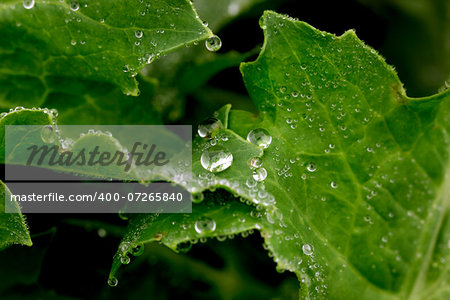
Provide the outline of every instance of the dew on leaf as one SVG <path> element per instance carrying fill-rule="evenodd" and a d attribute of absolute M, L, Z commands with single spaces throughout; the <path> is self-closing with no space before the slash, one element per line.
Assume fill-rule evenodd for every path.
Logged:
<path fill-rule="evenodd" d="M 35 4 L 35 0 L 23 0 L 23 7 L 26 9 L 31 9 L 33 8 Z"/>
<path fill-rule="evenodd" d="M 218 51 L 221 47 L 222 46 L 222 42 L 220 38 L 216 35 L 214 35 L 210 37 L 205 41 L 205 45 L 208 51 L 214 52 Z"/>
<path fill-rule="evenodd" d="M 203 168 L 209 171 L 214 173 L 223 171 L 230 167 L 233 161 L 233 154 L 221 146 L 215 146 L 204 150 L 201 156 L 201 164 Z"/>
<path fill-rule="evenodd" d="M 195 229 L 197 233 L 201 234 L 210 233 L 216 230 L 216 224 L 214 220 L 208 217 L 200 217 L 195 223 Z"/>
<path fill-rule="evenodd" d="M 315 164 L 312 162 L 310 162 L 307 166 L 307 170 L 310 172 L 315 172 L 317 168 Z"/>
<path fill-rule="evenodd" d="M 48 144 L 52 144 L 56 142 L 57 137 L 56 133 L 52 125 L 45 125 L 41 130 L 40 135 L 43 142 Z"/>
<path fill-rule="evenodd" d="M 197 193 L 193 193 L 191 196 L 192 202 L 195 203 L 201 203 L 204 199 L 204 194 L 201 192 Z"/>
<path fill-rule="evenodd" d="M 253 171 L 253 179 L 258 182 L 261 181 L 265 180 L 267 176 L 267 172 L 265 168 L 259 168 Z"/>
<path fill-rule="evenodd" d="M 75 11 L 79 10 L 80 6 L 79 7 L 79 2 L 76 0 L 72 1 L 71 1 L 70 5 L 70 9 L 73 11 Z"/>
<path fill-rule="evenodd" d="M 210 138 L 214 132 L 218 131 L 223 128 L 222 122 L 219 120 L 215 118 L 208 118 L 200 124 L 199 123 L 198 129 L 198 133 L 200 137 L 205 138 Z"/>
<path fill-rule="evenodd" d="M 308 244 L 304 244 L 302 247 L 302 250 L 305 255 L 311 255 L 313 254 L 313 250 L 312 246 Z"/>
<path fill-rule="evenodd" d="M 130 257 L 128 255 L 125 255 L 121 256 L 120 260 L 122 264 L 129 264 L 130 262 Z"/>
<path fill-rule="evenodd" d="M 256 169 L 261 167 L 263 162 L 262 163 L 262 159 L 258 157 L 255 157 L 251 159 L 249 163 L 250 167 L 251 168 L 252 168 Z"/>
<path fill-rule="evenodd" d="M 251 143 L 256 145 L 264 149 L 268 148 L 272 142 L 272 138 L 268 131 L 262 128 L 258 128 L 253 130 L 252 130 L 248 133 L 247 138 L 247 140 Z"/>
<path fill-rule="evenodd" d="M 140 39 L 141 38 L 143 37 L 143 31 L 139 30 L 136 30 L 135 33 L 136 38 Z"/>
<path fill-rule="evenodd" d="M 108 280 L 108 285 L 112 287 L 113 287 L 117 286 L 118 282 L 118 279 L 115 277 L 109 277 Z"/>

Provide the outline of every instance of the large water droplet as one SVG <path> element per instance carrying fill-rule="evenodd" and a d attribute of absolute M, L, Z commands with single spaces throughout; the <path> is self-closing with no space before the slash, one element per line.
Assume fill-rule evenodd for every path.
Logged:
<path fill-rule="evenodd" d="M 217 51 L 221 48 L 222 44 L 222 42 L 220 38 L 216 35 L 213 35 L 206 40 L 205 44 L 208 51 L 212 51 L 213 52 Z"/>
<path fill-rule="evenodd" d="M 302 247 L 302 250 L 305 255 L 311 255 L 313 254 L 313 250 L 312 246 L 308 244 L 304 244 Z"/>
<path fill-rule="evenodd" d="M 198 126 L 198 133 L 200 137 L 205 138 L 210 138 L 213 133 L 223 128 L 222 122 L 219 120 L 215 118 L 209 118 L 204 121 Z"/>
<path fill-rule="evenodd" d="M 176 248 L 176 252 L 181 253 L 187 253 L 192 247 L 192 243 L 188 241 L 189 242 L 183 242 L 178 244 Z"/>
<path fill-rule="evenodd" d="M 113 287 L 117 286 L 118 282 L 117 278 L 112 276 L 113 277 L 109 277 L 108 280 L 108 285 L 112 287 Z"/>
<path fill-rule="evenodd" d="M 195 229 L 197 233 L 201 234 L 213 232 L 216 228 L 216 224 L 214 220 L 210 218 L 206 217 L 202 217 L 198 219 L 195 224 Z"/>
<path fill-rule="evenodd" d="M 29 9 L 33 8 L 35 4 L 35 0 L 23 0 L 23 5 L 25 9 Z"/>
<path fill-rule="evenodd" d="M 47 125 L 42 128 L 40 133 L 42 141 L 48 144 L 51 144 L 55 143 L 57 137 L 54 129 L 53 126 L 49 125 Z"/>
<path fill-rule="evenodd" d="M 248 133 L 247 138 L 248 141 L 264 149 L 268 148 L 272 141 L 272 137 L 270 135 L 268 131 L 262 128 L 259 128 L 252 130 Z"/>
<path fill-rule="evenodd" d="M 214 173 L 223 171 L 230 167 L 233 161 L 233 155 L 227 150 L 223 147 L 219 146 L 214 146 L 204 151 L 201 156 L 201 165 L 207 170 Z"/>
<path fill-rule="evenodd" d="M 253 177 L 255 181 L 261 181 L 265 180 L 267 176 L 267 172 L 265 168 L 260 168 L 253 171 Z"/>

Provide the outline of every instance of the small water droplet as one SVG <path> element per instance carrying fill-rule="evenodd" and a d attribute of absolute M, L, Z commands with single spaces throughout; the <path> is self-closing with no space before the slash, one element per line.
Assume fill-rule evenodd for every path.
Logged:
<path fill-rule="evenodd" d="M 29 9 L 33 8 L 35 4 L 35 0 L 24 0 L 23 3 L 23 5 L 25 9 Z"/>
<path fill-rule="evenodd" d="M 220 38 L 216 35 L 213 35 L 206 40 L 205 44 L 208 51 L 214 52 L 218 51 L 221 47 L 222 46 L 222 42 Z"/>
<path fill-rule="evenodd" d="M 143 37 L 143 31 L 139 30 L 136 30 L 135 33 L 136 38 L 140 38 L 139 39 Z"/>
<path fill-rule="evenodd" d="M 268 131 L 262 128 L 258 128 L 253 130 L 252 130 L 248 133 L 247 138 L 248 141 L 264 149 L 268 148 L 270 145 L 272 141 L 272 137 L 270 135 Z"/>
<path fill-rule="evenodd" d="M 215 132 L 223 128 L 222 122 L 219 120 L 215 118 L 208 118 L 200 124 L 199 123 L 198 129 L 198 133 L 200 137 L 205 138 L 210 138 L 214 132 Z"/>
<path fill-rule="evenodd" d="M 139 256 L 143 254 L 144 252 L 144 245 L 142 244 L 140 244 L 138 245 L 133 248 L 132 248 L 130 253 L 134 256 Z"/>
<path fill-rule="evenodd" d="M 195 225 L 195 229 L 197 233 L 202 234 L 209 233 L 215 231 L 216 227 L 216 224 L 214 220 L 208 217 L 201 217 L 196 221 Z"/>
<path fill-rule="evenodd" d="M 191 194 L 191 198 L 193 203 L 201 203 L 204 199 L 204 195 L 201 191 L 200 193 L 195 193 Z"/>
<path fill-rule="evenodd" d="M 108 285 L 112 287 L 113 287 L 117 286 L 118 282 L 118 279 L 115 277 L 109 277 L 108 280 Z"/>
<path fill-rule="evenodd" d="M 259 168 L 261 167 L 263 162 L 262 163 L 262 159 L 258 157 L 255 157 L 251 159 L 249 163 L 251 169 L 252 168 Z"/>
<path fill-rule="evenodd" d="M 78 1 L 74 0 L 75 1 L 71 1 L 70 5 L 70 9 L 73 11 L 75 11 L 79 10 L 80 7 Z"/>
<path fill-rule="evenodd" d="M 339 186 L 338 185 L 336 182 L 332 181 L 330 184 L 331 187 L 335 189 Z"/>
<path fill-rule="evenodd" d="M 307 170 L 310 172 L 312 172 L 316 171 L 316 165 L 312 162 L 310 162 L 307 166 Z"/>
<path fill-rule="evenodd" d="M 313 250 L 312 246 L 308 244 L 304 244 L 302 247 L 302 250 L 305 255 L 311 255 L 313 254 Z"/>
<path fill-rule="evenodd" d="M 125 256 L 121 256 L 120 260 L 122 264 L 129 264 L 130 262 L 130 257 L 127 255 L 123 255 Z"/>
<path fill-rule="evenodd" d="M 233 155 L 227 150 L 223 147 L 219 146 L 214 146 L 204 151 L 201 156 L 201 165 L 207 170 L 214 173 L 224 171 L 232 165 L 233 159 Z"/>
<path fill-rule="evenodd" d="M 267 172 L 265 168 L 260 168 L 253 171 L 253 179 L 259 182 L 265 180 L 267 176 Z"/>
<path fill-rule="evenodd" d="M 41 138 L 44 143 L 51 144 L 55 143 L 57 137 L 54 129 L 53 126 L 49 125 L 47 125 L 42 128 L 40 133 L 41 137 Z"/>

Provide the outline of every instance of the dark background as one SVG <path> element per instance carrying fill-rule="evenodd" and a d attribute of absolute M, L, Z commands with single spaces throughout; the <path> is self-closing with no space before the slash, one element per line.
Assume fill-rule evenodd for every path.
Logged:
<path fill-rule="evenodd" d="M 294 274 L 277 272 L 273 260 L 262 247 L 263 239 L 256 233 L 246 238 L 238 237 L 221 242 L 212 240 L 205 244 L 196 245 L 186 254 L 176 254 L 160 245 L 146 245 L 145 253 L 120 270 L 118 275 L 119 285 L 113 289 L 106 284 L 112 260 L 127 222 L 112 214 L 95 215 L 29 214 L 27 217 L 34 244 L 32 248 L 13 246 L 0 253 L 0 299 L 68 299 L 72 298 L 93 299 L 298 299 L 298 282 Z M 272 9 L 307 22 L 319 29 L 339 35 L 352 27 L 363 41 L 380 52 L 390 64 L 395 66 L 409 96 L 419 97 L 433 94 L 443 85 L 449 74 L 450 33 L 448 22 L 448 6 L 444 0 L 405 1 L 400 0 L 320 1 L 269 1 L 254 8 L 217 32 L 224 44 L 219 53 L 235 50 L 242 52 L 249 51 L 262 44 L 263 36 L 257 21 L 265 9 Z M 251 108 L 251 104 L 231 98 L 221 99 L 207 107 L 196 96 L 190 96 L 186 104 L 186 116 L 176 123 L 193 125 L 228 101 L 236 108 Z M 218 73 L 207 84 L 220 89 L 230 90 L 246 99 L 246 91 L 237 66 Z"/>

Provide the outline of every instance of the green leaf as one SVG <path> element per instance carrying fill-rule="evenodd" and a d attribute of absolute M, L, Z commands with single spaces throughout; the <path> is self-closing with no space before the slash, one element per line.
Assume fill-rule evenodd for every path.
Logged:
<path fill-rule="evenodd" d="M 111 83 L 119 86 L 124 93 L 131 95 L 139 95 L 138 84 L 134 77 L 144 65 L 158 57 L 176 49 L 211 36 L 212 32 L 203 25 L 189 1 L 179 0 L 145 2 L 120 0 L 112 1 L 63 1 L 55 0 L 37 1 L 31 9 L 24 8 L 23 1 L 9 0 L 0 4 L 0 27 L 2 38 L 0 44 L 0 85 L 2 89 L 1 97 L 4 101 L 3 105 L 11 106 L 11 101 L 26 106 L 40 106 L 56 81 L 76 78 Z"/>
<path fill-rule="evenodd" d="M 141 217 L 132 222 L 124 239 L 130 249 L 139 244 L 155 240 L 155 232 L 162 243 L 174 249 L 178 243 L 200 237 L 192 228 L 199 217 L 213 214 L 217 229 L 200 235 L 210 237 L 252 229 L 259 229 L 279 268 L 295 272 L 301 283 L 301 298 L 360 299 L 444 298 L 449 288 L 449 210 L 450 90 L 428 98 L 414 99 L 407 97 L 396 74 L 374 50 L 364 45 L 351 30 L 339 37 L 320 31 L 305 23 L 268 11 L 261 19 L 266 41 L 256 62 L 243 64 L 241 68 L 246 86 L 261 114 L 256 117 L 246 112 L 225 110 L 227 121 L 221 117 L 226 128 L 213 134 L 213 142 L 221 145 L 234 155 L 233 165 L 222 172 L 213 174 L 203 170 L 199 162 L 201 153 L 210 147 L 210 141 L 197 139 L 194 148 L 194 172 L 198 177 L 197 184 L 205 189 L 224 188 L 254 204 L 261 213 L 241 219 L 243 205 L 223 195 L 218 195 L 228 206 L 239 205 L 236 218 L 226 218 L 231 212 L 216 212 L 221 209 L 209 197 L 199 204 L 194 204 L 192 216 L 182 215 Z M 265 128 L 273 138 L 261 159 L 268 174 L 264 182 L 254 183 L 248 161 L 261 155 L 253 150 L 256 146 L 244 140 L 251 129 Z M 126 255 L 129 250 L 120 249 L 116 257 L 111 276 L 117 271 L 120 256 Z M 167 220 L 191 226 L 187 228 L 174 225 Z"/>
<path fill-rule="evenodd" d="M 11 193 L 1 180 L 0 182 L 1 197 L 0 200 L 0 250 L 2 250 L 9 246 L 13 244 L 18 244 L 22 245 L 31 246 L 32 242 L 29 234 L 26 222 L 23 216 L 20 211 L 20 208 L 14 200 L 14 205 L 16 208 L 16 213 L 5 213 L 5 201 L 9 201 L 11 197 Z"/>

